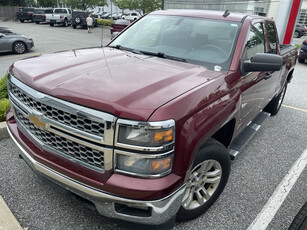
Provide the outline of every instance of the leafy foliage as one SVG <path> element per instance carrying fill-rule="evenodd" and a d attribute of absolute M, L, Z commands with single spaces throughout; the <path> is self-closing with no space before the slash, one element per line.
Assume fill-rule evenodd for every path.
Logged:
<path fill-rule="evenodd" d="M 97 19 L 97 23 L 98 25 L 109 26 L 113 24 L 115 22 L 113 20 L 103 19 Z"/>
<path fill-rule="evenodd" d="M 0 6 L 25 6 L 26 4 L 25 0 L 1 0 L 0 2 Z"/>
<path fill-rule="evenodd" d="M 0 100 L 6 98 L 8 98 L 7 87 L 7 74 L 2 78 L 0 80 Z"/>
<path fill-rule="evenodd" d="M 96 6 L 103 6 L 107 5 L 107 1 L 105 0 L 63 0 L 64 3 L 70 6 L 74 9 L 82 9 L 84 10 L 88 8 L 94 8 Z"/>
<path fill-rule="evenodd" d="M 147 13 L 158 9 L 161 9 L 162 5 L 162 0 L 112 0 L 116 6 L 117 4 L 117 6 L 122 9 L 126 9 L 142 11 L 143 13 Z"/>
<path fill-rule="evenodd" d="M 57 4 L 57 0 L 37 0 L 39 6 L 46 7 L 55 7 Z"/>
<path fill-rule="evenodd" d="M 0 122 L 5 120 L 6 112 L 9 108 L 10 107 L 10 103 L 8 99 L 3 99 L 1 100 L 0 101 Z"/>

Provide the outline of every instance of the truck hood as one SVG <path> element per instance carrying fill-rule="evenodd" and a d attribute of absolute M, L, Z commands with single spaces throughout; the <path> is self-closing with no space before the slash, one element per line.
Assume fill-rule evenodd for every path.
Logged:
<path fill-rule="evenodd" d="M 119 117 L 140 120 L 147 120 L 150 116 L 157 108 L 190 90 L 218 76 L 222 73 L 208 70 L 203 67 L 191 64 L 155 57 L 136 54 L 129 52 L 106 47 L 107 48 L 92 48 L 67 51 L 51 54 L 47 54 L 16 61 L 10 68 L 11 74 L 29 86 L 43 93 L 78 104 L 113 114 Z"/>

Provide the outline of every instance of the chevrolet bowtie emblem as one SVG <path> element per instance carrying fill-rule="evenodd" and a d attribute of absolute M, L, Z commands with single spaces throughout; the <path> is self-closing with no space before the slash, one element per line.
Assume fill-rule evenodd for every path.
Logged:
<path fill-rule="evenodd" d="M 48 126 L 49 125 L 45 123 L 40 120 L 40 118 L 34 115 L 29 114 L 28 117 L 33 123 L 34 125 L 35 126 L 40 129 L 42 130 L 46 130 Z"/>

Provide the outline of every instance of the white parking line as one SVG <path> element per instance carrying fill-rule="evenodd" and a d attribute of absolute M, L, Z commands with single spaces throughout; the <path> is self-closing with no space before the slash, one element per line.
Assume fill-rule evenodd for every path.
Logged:
<path fill-rule="evenodd" d="M 250 225 L 247 230 L 265 230 L 274 217 L 276 213 L 284 201 L 300 175 L 303 171 L 306 166 L 307 162 L 307 148 L 301 155 L 291 168 L 278 186 L 261 211 Z"/>

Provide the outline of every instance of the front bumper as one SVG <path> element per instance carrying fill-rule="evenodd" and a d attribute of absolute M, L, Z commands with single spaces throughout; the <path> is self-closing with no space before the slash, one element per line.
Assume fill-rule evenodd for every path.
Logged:
<path fill-rule="evenodd" d="M 15 143 L 21 151 L 21 155 L 27 163 L 33 170 L 37 174 L 86 199 L 93 202 L 100 214 L 107 217 L 121 219 L 127 221 L 138 223 L 156 225 L 164 223 L 175 216 L 181 205 L 185 189 L 185 184 L 171 194 L 164 198 L 157 200 L 152 200 L 150 201 L 129 199 L 108 194 L 101 190 L 82 183 L 60 173 L 50 168 L 35 160 L 17 140 L 10 130 L 9 126 L 7 126 L 8 132 Z"/>

